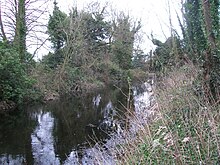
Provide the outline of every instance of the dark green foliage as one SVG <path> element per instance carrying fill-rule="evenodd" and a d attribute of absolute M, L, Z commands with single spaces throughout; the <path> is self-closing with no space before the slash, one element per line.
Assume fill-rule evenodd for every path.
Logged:
<path fill-rule="evenodd" d="M 208 87 L 216 100 L 219 94 L 220 79 L 219 74 L 220 76 L 220 54 L 219 50 L 220 36 L 220 20 L 219 5 L 220 5 L 218 0 L 212 0 L 205 2 L 198 0 L 187 0 L 184 5 L 185 13 L 185 20 L 186 24 L 185 31 L 188 32 L 184 36 L 184 40 L 186 47 L 193 49 L 190 52 L 189 49 L 185 49 L 188 55 L 188 57 L 198 64 L 203 69 L 204 85 L 206 89 Z M 209 95 L 205 97 L 210 97 Z"/>
<path fill-rule="evenodd" d="M 146 66 L 146 61 L 148 57 L 149 59 L 149 55 L 147 55 L 141 50 L 135 50 L 134 53 L 133 57 L 134 56 L 132 60 L 132 64 L 133 68 L 145 68 Z"/>
<path fill-rule="evenodd" d="M 94 14 L 87 13 L 85 16 L 84 20 L 86 25 L 85 24 L 86 35 L 85 39 L 87 39 L 91 44 L 98 43 L 102 43 L 105 39 L 109 38 L 110 33 L 109 35 L 110 24 L 108 22 L 104 21 L 104 17 L 102 13 L 92 13 Z"/>
<path fill-rule="evenodd" d="M 152 39 L 152 41 L 157 47 L 153 53 L 153 56 L 150 62 L 151 64 L 150 69 L 157 72 L 160 71 L 164 71 L 165 69 L 169 69 L 174 67 L 182 65 L 183 59 L 181 41 L 178 37 L 174 36 L 176 37 L 169 37 L 163 44 L 161 41 L 154 39 Z"/>
<path fill-rule="evenodd" d="M 16 102 L 17 103 L 23 101 L 24 97 L 28 94 L 28 90 L 30 90 L 32 86 L 33 82 L 33 80 L 29 78 L 25 70 L 25 66 L 24 64 L 20 62 L 20 58 L 19 57 L 18 52 L 9 45 L 2 43 L 0 43 L 0 100 L 11 100 Z"/>
<path fill-rule="evenodd" d="M 156 49 L 155 49 L 154 53 L 154 57 L 155 59 L 153 63 L 153 68 L 156 70 L 154 71 L 159 71 L 166 66 L 171 65 L 170 61 L 172 60 L 171 52 L 172 48 L 172 45 L 167 43 L 172 39 L 170 38 L 164 43 L 160 43 Z"/>
<path fill-rule="evenodd" d="M 126 48 L 125 43 L 125 41 L 115 41 L 114 44 L 115 45 L 114 48 L 113 53 L 115 56 L 117 62 L 122 69 L 129 70 L 127 69 L 131 68 L 131 63 L 132 51 L 130 51 L 130 50 Z"/>
<path fill-rule="evenodd" d="M 95 86 L 102 84 L 114 83 L 118 85 L 126 80 L 128 75 L 128 71 L 132 66 L 133 46 L 135 33 L 140 29 L 140 24 L 136 27 L 131 24 L 130 18 L 124 16 L 116 20 L 118 21 L 113 23 L 105 20 L 105 7 L 100 11 L 93 12 L 83 11 L 79 11 L 75 7 L 68 16 L 64 15 L 58 8 L 55 3 L 53 14 L 50 18 L 48 25 L 48 31 L 50 35 L 50 39 L 55 50 L 54 53 L 50 53 L 41 60 L 45 66 L 51 68 L 54 75 L 55 75 L 54 84 L 56 84 L 55 90 L 65 93 L 69 91 L 74 93 L 73 89 L 79 88 L 89 88 L 95 84 Z"/>
<path fill-rule="evenodd" d="M 53 69 L 57 68 L 58 65 L 62 64 L 64 58 L 62 49 L 59 50 L 54 53 L 49 52 L 48 55 L 44 56 L 42 59 L 42 63 L 48 66 L 49 68 Z"/>
<path fill-rule="evenodd" d="M 219 13 L 220 15 L 219 10 L 220 4 L 219 0 L 212 0 L 211 3 L 211 9 L 212 7 L 211 13 L 212 21 L 213 33 L 214 37 L 218 40 L 219 43 L 220 40 L 220 27 L 219 29 L 220 25 L 220 20 Z"/>
<path fill-rule="evenodd" d="M 65 23 L 67 16 L 66 14 L 59 10 L 59 9 L 56 2 L 54 2 L 54 6 L 53 15 L 50 15 L 50 18 L 48 24 L 48 32 L 50 36 L 50 40 L 52 43 L 55 50 L 55 51 L 60 49 L 63 45 L 66 39 L 66 35 L 64 31 Z"/>
<path fill-rule="evenodd" d="M 213 66 L 212 70 L 210 74 L 210 81 L 211 79 L 210 85 L 211 91 L 213 95 L 215 100 L 218 100 L 219 99 L 220 89 L 220 56 L 219 58 L 220 53 L 219 53 L 213 57 L 213 64 L 212 64 Z"/>
<path fill-rule="evenodd" d="M 135 28 L 134 26 L 132 30 L 131 27 L 132 26 L 128 16 L 123 16 L 123 17 L 118 19 L 118 24 L 114 26 L 114 31 L 113 35 L 114 39 L 112 47 L 112 52 L 114 55 L 116 61 L 120 67 L 121 68 L 125 70 L 127 70 L 131 68 L 132 66 L 133 46 L 134 42 Z"/>
<path fill-rule="evenodd" d="M 107 48 L 107 43 L 110 36 L 110 23 L 104 20 L 104 14 L 101 12 L 91 13 L 82 11 L 80 12 L 75 9 L 73 12 L 70 16 L 70 20 L 71 22 L 75 22 L 73 25 L 73 23 L 69 25 L 69 29 L 68 34 L 70 38 L 75 38 L 75 40 L 80 40 L 78 41 L 83 42 L 85 43 L 81 43 L 81 47 L 82 45 L 84 50 L 85 49 L 92 55 L 99 56 L 103 53 L 107 51 L 108 47 Z"/>
<path fill-rule="evenodd" d="M 55 47 L 54 58 L 51 53 L 48 58 L 55 62 L 57 60 L 58 65 L 61 62 L 65 55 L 67 55 L 77 67 L 83 65 L 84 58 L 86 56 L 81 54 L 85 53 L 90 53 L 90 56 L 102 53 L 107 50 L 107 44 L 104 40 L 109 39 L 109 31 L 110 25 L 108 22 L 104 21 L 104 17 L 102 13 L 90 13 L 82 11 L 82 12 L 77 11 L 77 9 L 73 9 L 69 16 L 68 16 L 61 12 L 55 4 L 53 15 L 51 15 L 48 25 L 48 31 L 50 35 L 51 39 L 50 39 L 53 44 L 54 49 Z M 62 51 L 57 51 L 62 49 L 63 46 Z"/>
<path fill-rule="evenodd" d="M 192 54 L 196 53 L 200 56 L 205 49 L 206 51 L 207 45 L 207 41 L 204 33 L 203 26 L 203 16 L 201 6 L 201 1 L 199 0 L 187 0 L 185 4 L 184 5 L 185 12 L 186 26 L 185 33 L 183 33 L 184 37 L 185 44 L 186 48 L 186 51 Z M 197 61 L 198 57 L 192 56 L 189 57 L 195 61 Z"/>
<path fill-rule="evenodd" d="M 187 0 L 183 5 L 184 22 L 183 24 L 180 22 L 181 29 L 183 34 L 183 38 L 181 41 L 178 36 L 173 36 L 167 39 L 168 40 L 164 43 L 152 38 L 152 42 L 157 46 L 150 61 L 151 70 L 156 71 L 166 71 L 168 69 L 180 66 L 185 63 L 189 63 L 191 61 L 195 64 L 199 66 L 203 73 L 201 74 L 203 83 L 201 86 L 203 86 L 203 91 L 205 91 L 206 98 L 214 97 L 216 101 L 219 96 L 220 92 L 220 68 L 220 51 L 219 53 L 220 45 L 220 17 L 219 8 L 220 2 L 216 0 L 205 1 L 199 0 Z M 212 93 L 212 96 L 209 94 Z"/>

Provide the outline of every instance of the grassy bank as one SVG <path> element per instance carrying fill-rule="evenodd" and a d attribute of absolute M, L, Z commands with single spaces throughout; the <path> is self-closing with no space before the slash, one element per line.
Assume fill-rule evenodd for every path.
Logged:
<path fill-rule="evenodd" d="M 140 130 L 137 135 L 137 138 L 131 140 L 125 145 L 120 146 L 119 152 L 124 151 L 118 158 L 118 164 L 220 164 L 220 106 L 217 104 L 211 105 L 205 102 L 201 95 L 199 95 L 195 87 L 200 74 L 198 69 L 192 65 L 185 65 L 177 70 L 171 71 L 158 82 L 156 86 L 156 91 L 154 91 L 156 99 L 156 104 L 149 110 L 154 112 L 148 125 L 139 125 Z"/>

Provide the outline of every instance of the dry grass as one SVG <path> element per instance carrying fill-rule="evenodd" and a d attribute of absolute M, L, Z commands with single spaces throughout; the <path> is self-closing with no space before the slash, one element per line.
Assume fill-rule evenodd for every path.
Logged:
<path fill-rule="evenodd" d="M 117 163 L 120 164 L 177 164 L 220 164 L 220 107 L 216 105 L 213 106 L 203 101 L 200 97 L 196 95 L 193 89 L 193 81 L 198 75 L 198 70 L 192 65 L 188 65 L 173 71 L 158 84 L 155 93 L 155 95 L 157 102 L 149 111 L 155 111 L 151 122 L 147 124 L 141 124 L 138 118 L 134 116 L 136 127 L 139 128 L 134 137 L 127 137 L 126 143 L 122 144 L 117 147 L 118 154 Z"/>
<path fill-rule="evenodd" d="M 194 65 L 186 65 L 167 74 L 161 81 L 157 83 L 153 96 L 155 97 L 156 101 L 153 105 L 137 113 L 132 111 L 128 113 L 131 118 L 129 122 L 130 126 L 129 129 L 113 136 L 108 142 L 102 145 L 96 145 L 91 149 L 91 153 L 93 153 L 92 164 L 108 165 L 117 164 L 122 165 L 120 164 L 155 165 L 161 164 L 164 165 L 174 164 L 181 165 L 198 165 L 220 164 L 220 106 L 216 104 L 214 106 L 204 102 L 204 98 L 202 98 L 195 93 L 193 84 L 199 75 L 198 70 Z"/>

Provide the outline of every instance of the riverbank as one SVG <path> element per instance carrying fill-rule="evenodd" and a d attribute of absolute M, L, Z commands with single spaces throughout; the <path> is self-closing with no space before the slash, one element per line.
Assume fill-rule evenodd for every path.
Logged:
<path fill-rule="evenodd" d="M 91 147 L 88 154 L 89 159 L 87 159 L 87 164 L 103 164 L 107 165 L 118 164 L 123 164 L 127 162 L 121 161 L 125 157 L 126 151 L 130 149 L 130 145 L 136 145 L 137 136 L 142 128 L 148 124 L 152 117 L 156 114 L 157 108 L 155 100 L 153 90 L 154 92 L 154 86 L 152 83 L 153 81 L 151 76 L 148 82 L 143 83 L 134 85 L 130 90 L 131 98 L 123 93 L 123 97 L 127 97 L 127 104 L 125 104 L 122 106 L 124 113 L 124 117 L 118 116 L 119 120 L 114 120 L 114 128 L 110 134 L 109 133 L 109 138 L 103 141 L 97 141 L 95 145 Z M 132 101 L 132 105 L 128 103 L 128 102 Z M 123 92 L 123 90 L 120 91 Z M 93 140 L 96 141 L 96 139 Z"/>
<path fill-rule="evenodd" d="M 11 132 L 15 132 L 16 136 L 5 133 L 6 137 L 15 137 L 15 143 L 19 137 L 24 138 L 23 133 L 27 133 L 23 143 L 18 143 L 22 149 L 22 144 L 29 145 L 29 152 L 36 157 L 23 157 L 22 153 L 27 151 L 17 151 L 22 161 L 24 159 L 28 162 L 41 160 L 43 162 L 47 161 L 56 164 L 103 164 L 107 165 L 118 164 L 197 164 L 218 164 L 219 144 L 219 134 L 220 106 L 207 104 L 195 87 L 198 85 L 199 75 L 199 71 L 194 65 L 185 65 L 178 69 L 171 71 L 164 76 L 161 76 L 154 86 L 148 83 L 143 83 L 128 89 L 117 88 L 113 91 L 103 90 L 98 91 L 89 97 L 84 99 L 76 97 L 65 101 L 61 100 L 52 102 L 43 106 L 27 109 L 27 116 L 32 118 L 21 118 L 17 120 L 24 122 L 21 124 L 14 124 L 16 127 Z M 99 131 L 106 127 L 110 129 L 109 138 L 98 139 L 97 134 L 94 136 L 95 131 Z M 13 139 L 8 142 L 8 138 L 2 137 L 2 144 L 5 144 L 5 148 L 10 148 L 6 142 L 11 146 Z M 47 148 L 50 148 L 52 154 L 46 158 L 42 156 L 42 152 L 47 152 Z M 62 151 L 50 146 L 65 146 Z M 32 135 L 36 135 L 42 137 L 37 140 Z M 43 135 L 50 136 L 49 142 Z M 42 131 L 47 131 L 47 134 L 41 134 Z M 132 104 L 126 104 L 131 100 Z M 87 141 L 89 138 L 91 147 Z M 8 149 L 7 154 L 12 152 Z M 11 151 L 15 152 L 13 146 Z M 27 125 L 28 122 L 33 128 Z M 58 138 L 58 142 L 53 140 Z M 57 134 L 52 133 L 56 130 Z M 43 144 L 38 146 L 34 144 Z M 92 128 L 88 129 L 91 124 Z M 3 155 L 2 160 L 6 157 Z M 42 146 L 45 150 L 41 150 Z M 60 160 L 54 159 L 56 157 Z M 9 159 L 13 162 L 15 160 Z M 88 138 L 87 140 L 82 138 Z M 62 126 L 57 125 L 62 124 Z"/>
<path fill-rule="evenodd" d="M 138 116 L 133 116 L 136 132 L 132 134 L 129 132 L 124 133 L 124 135 L 115 139 L 116 145 L 108 151 L 114 158 L 114 163 L 117 164 L 192 164 L 219 164 L 220 158 L 220 134 L 220 105 L 211 105 L 203 100 L 205 99 L 198 93 L 198 89 L 195 89 L 196 85 L 194 83 L 198 84 L 197 80 L 199 79 L 199 71 L 194 65 L 186 65 L 176 70 L 171 72 L 162 78 L 161 82 L 157 82 L 157 86 L 154 92 L 154 96 L 157 102 L 147 109 L 147 113 L 143 111 L 140 116 L 147 118 L 148 122 L 143 123 Z"/>
<path fill-rule="evenodd" d="M 199 75 L 199 71 L 194 65 L 186 65 L 176 70 L 171 72 L 164 77 L 161 82 L 158 82 L 155 92 L 156 102 L 156 115 L 152 117 L 152 121 L 148 124 L 144 126 L 141 126 L 141 128 L 137 135 L 136 139 L 125 146 L 123 146 L 124 154 L 118 161 L 119 164 L 219 164 L 220 158 L 220 123 L 220 105 L 211 105 L 205 101 L 195 88 L 198 83 Z"/>

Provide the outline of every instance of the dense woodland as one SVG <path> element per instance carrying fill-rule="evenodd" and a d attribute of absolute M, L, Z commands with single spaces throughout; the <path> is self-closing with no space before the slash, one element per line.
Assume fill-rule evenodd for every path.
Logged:
<path fill-rule="evenodd" d="M 94 11 L 79 10 L 74 8 L 67 14 L 61 11 L 55 0 L 53 12 L 48 19 L 46 34 L 50 35 L 48 39 L 51 43 L 51 52 L 44 56 L 42 60 L 37 62 L 33 60 L 34 55 L 27 52 L 28 48 L 26 38 L 33 28 L 31 26 L 37 16 L 43 15 L 45 11 L 38 10 L 35 16 L 29 10 L 30 6 L 34 6 L 35 2 L 22 0 L 10 1 L 12 7 L 7 7 L 1 6 L 0 17 L 1 33 L 0 50 L 1 54 L 0 61 L 0 97 L 1 101 L 11 101 L 18 103 L 41 99 L 46 93 L 71 94 L 77 94 L 88 91 L 92 89 L 100 88 L 108 84 L 118 85 L 127 83 L 127 78 L 136 79 L 143 78 L 149 72 L 158 72 L 177 67 L 187 62 L 191 61 L 201 67 L 202 71 L 202 78 L 200 82 L 204 92 L 210 96 L 210 92 L 217 99 L 219 92 L 219 44 L 219 2 L 216 0 L 205 1 L 193 0 L 186 1 L 182 4 L 183 8 L 182 13 L 184 18 L 183 22 L 177 14 L 182 34 L 177 34 L 175 30 L 171 28 L 171 35 L 164 44 L 152 36 L 152 41 L 157 47 L 154 51 L 146 54 L 141 50 L 134 47 L 134 43 L 137 42 L 135 37 L 141 28 L 141 21 L 132 21 L 129 15 L 125 15 L 124 13 L 116 14 L 110 18 L 105 6 Z"/>
<path fill-rule="evenodd" d="M 125 157 L 120 163 L 135 164 L 176 164 L 180 165 L 191 164 L 220 164 L 220 124 L 220 104 L 220 59 L 219 44 L 220 40 L 219 36 L 220 24 L 220 9 L 218 0 L 184 0 L 182 4 L 181 16 L 177 15 L 182 33 L 181 35 L 176 33 L 176 30 L 171 27 L 171 37 L 167 39 L 165 44 L 153 38 L 152 42 L 157 46 L 150 60 L 150 69 L 157 74 L 157 82 L 155 92 L 156 104 L 149 109 L 156 113 L 149 123 L 141 128 L 137 140 L 129 143 L 127 148 L 122 146 L 122 149 L 126 148 Z M 183 23 L 181 20 L 183 15 Z"/>
<path fill-rule="evenodd" d="M 1 19 L 1 93 L 1 100 L 10 100 L 19 103 L 41 99 L 45 95 L 51 94 L 54 95 L 72 94 L 77 95 L 111 84 L 121 86 L 130 76 L 131 69 L 137 68 L 134 64 L 132 60 L 135 51 L 143 57 L 135 60 L 144 61 L 144 59 L 143 52 L 138 49 L 134 50 L 135 36 L 141 28 L 141 22 L 133 22 L 131 18 L 123 13 L 118 14 L 111 18 L 105 18 L 110 14 L 106 12 L 106 7 L 99 7 L 99 3 L 93 5 L 100 8 L 95 11 L 80 11 L 75 8 L 72 9 L 68 15 L 60 10 L 55 1 L 54 8 L 47 23 L 47 29 L 45 33 L 49 35 L 48 39 L 51 43 L 51 52 L 44 56 L 42 60 L 37 62 L 33 60 L 34 55 L 27 52 L 27 43 L 26 39 L 31 28 L 28 21 L 36 18 L 29 13 L 27 16 L 28 7 L 35 2 L 27 1 L 16 1 L 17 3 L 13 4 L 12 9 L 7 11 L 14 13 L 8 13 L 1 12 L 1 18 L 8 18 L 10 14 L 14 16 L 12 22 L 6 22 Z M 14 26 L 10 32 L 13 36 L 7 37 L 6 29 L 4 24 Z M 38 11 L 38 14 L 44 14 L 44 11 Z"/>
<path fill-rule="evenodd" d="M 119 86 L 128 82 L 128 78 L 133 80 L 142 78 L 146 76 L 148 72 L 163 72 L 172 68 L 178 67 L 190 61 L 199 66 L 202 71 L 202 77 L 199 86 L 201 87 L 199 90 L 209 97 L 213 96 L 215 100 L 218 98 L 219 90 L 219 41 L 219 2 L 216 0 L 205 1 L 195 0 L 186 0 L 182 5 L 183 22 L 177 14 L 182 34 L 177 34 L 175 30 L 171 27 L 171 35 L 164 44 L 152 36 L 152 41 L 157 47 L 153 52 L 145 53 L 133 45 L 137 42 L 137 34 L 141 28 L 141 22 L 132 20 L 129 15 L 123 13 L 115 14 L 109 18 L 110 14 L 106 11 L 107 6 L 101 7 L 96 4 L 96 10 L 79 10 L 75 7 L 67 14 L 61 11 L 55 0 L 53 11 L 49 18 L 47 25 L 47 29 L 45 33 L 49 35 L 48 39 L 51 43 L 51 52 L 44 56 L 42 60 L 37 62 L 33 60 L 34 54 L 30 54 L 27 50 L 27 37 L 33 30 L 32 24 L 37 19 L 40 15 L 49 14 L 44 11 L 33 7 L 35 2 L 23 0 L 9 1 L 11 7 L 1 6 L 0 17 L 1 33 L 0 50 L 1 54 L 0 61 L 0 97 L 1 101 L 11 101 L 18 103 L 29 102 L 35 100 L 39 100 L 49 93 L 58 94 L 72 94 L 77 95 L 110 84 Z M 32 10 L 37 11 L 34 16 Z"/>
<path fill-rule="evenodd" d="M 219 2 L 215 0 L 207 1 L 192 0 L 183 2 L 183 9 L 182 13 L 184 17 L 183 23 L 178 16 L 182 34 L 177 34 L 175 30 L 171 28 L 171 35 L 164 44 L 152 36 L 152 42 L 158 47 L 152 52 L 144 54 L 142 50 L 135 48 L 136 36 L 141 27 L 141 21 L 133 21 L 129 16 L 122 13 L 116 14 L 110 18 L 106 18 L 109 14 L 106 10 L 106 6 L 92 11 L 80 11 L 74 8 L 67 14 L 59 10 L 56 2 L 54 2 L 54 9 L 48 20 L 46 33 L 50 36 L 48 39 L 51 43 L 51 52 L 44 56 L 42 60 L 37 62 L 33 60 L 34 55 L 27 52 L 27 43 L 26 38 L 33 28 L 31 26 L 36 16 L 29 11 L 30 6 L 34 6 L 35 1 L 18 0 L 20 1 L 9 1 L 12 5 L 7 8 L 1 8 L 0 22 L 1 28 L 1 63 L 0 67 L 1 71 L 0 94 L 1 101 L 11 101 L 18 103 L 39 99 L 48 93 L 69 94 L 78 94 L 102 87 L 109 84 L 119 85 L 127 83 L 128 78 L 133 80 L 143 76 L 149 72 L 155 72 L 159 73 L 169 69 L 181 66 L 190 61 L 199 66 L 202 71 L 202 77 L 200 83 L 201 91 L 210 98 L 210 94 L 217 99 L 219 92 L 219 35 Z M 45 14 L 44 11 L 38 10 L 37 15 Z"/>
<path fill-rule="evenodd" d="M 138 45 L 138 35 L 142 27 L 141 21 L 136 21 L 130 16 L 122 12 L 108 11 L 108 6 L 101 6 L 97 3 L 92 4 L 89 9 L 79 10 L 75 7 L 67 14 L 60 10 L 55 0 L 53 4 L 53 11 L 50 16 L 43 6 L 47 3 L 42 3 L 42 9 L 36 6 L 36 0 L 7 0 L 10 6 L 0 6 L 0 109 L 0 113 L 17 105 L 39 101 L 45 101 L 66 95 L 79 97 L 94 90 L 101 89 L 106 86 L 115 86 L 119 88 L 123 86 L 130 87 L 133 83 L 146 81 L 152 73 L 156 75 L 155 92 L 156 104 L 151 107 L 158 114 L 149 125 L 139 126 L 143 130 L 136 133 L 137 140 L 131 139 L 126 145 L 122 145 L 123 156 L 117 161 L 122 164 L 165 164 L 220 164 L 219 115 L 220 91 L 220 0 L 181 0 L 182 10 L 175 13 L 182 33 L 178 34 L 170 23 L 170 37 L 163 43 L 152 35 L 148 34 L 156 48 L 148 53 L 144 53 Z M 37 52 L 47 41 L 51 43 L 50 52 L 39 61 L 33 60 Z M 30 36 L 38 40 L 40 45 L 32 54 L 28 52 Z M 42 30 L 44 26 L 37 19 L 46 14 L 49 15 L 49 20 L 46 20 L 46 30 Z M 36 31 L 35 27 L 39 27 L 37 31 L 50 36 L 45 40 L 39 40 L 39 36 L 33 35 Z"/>

